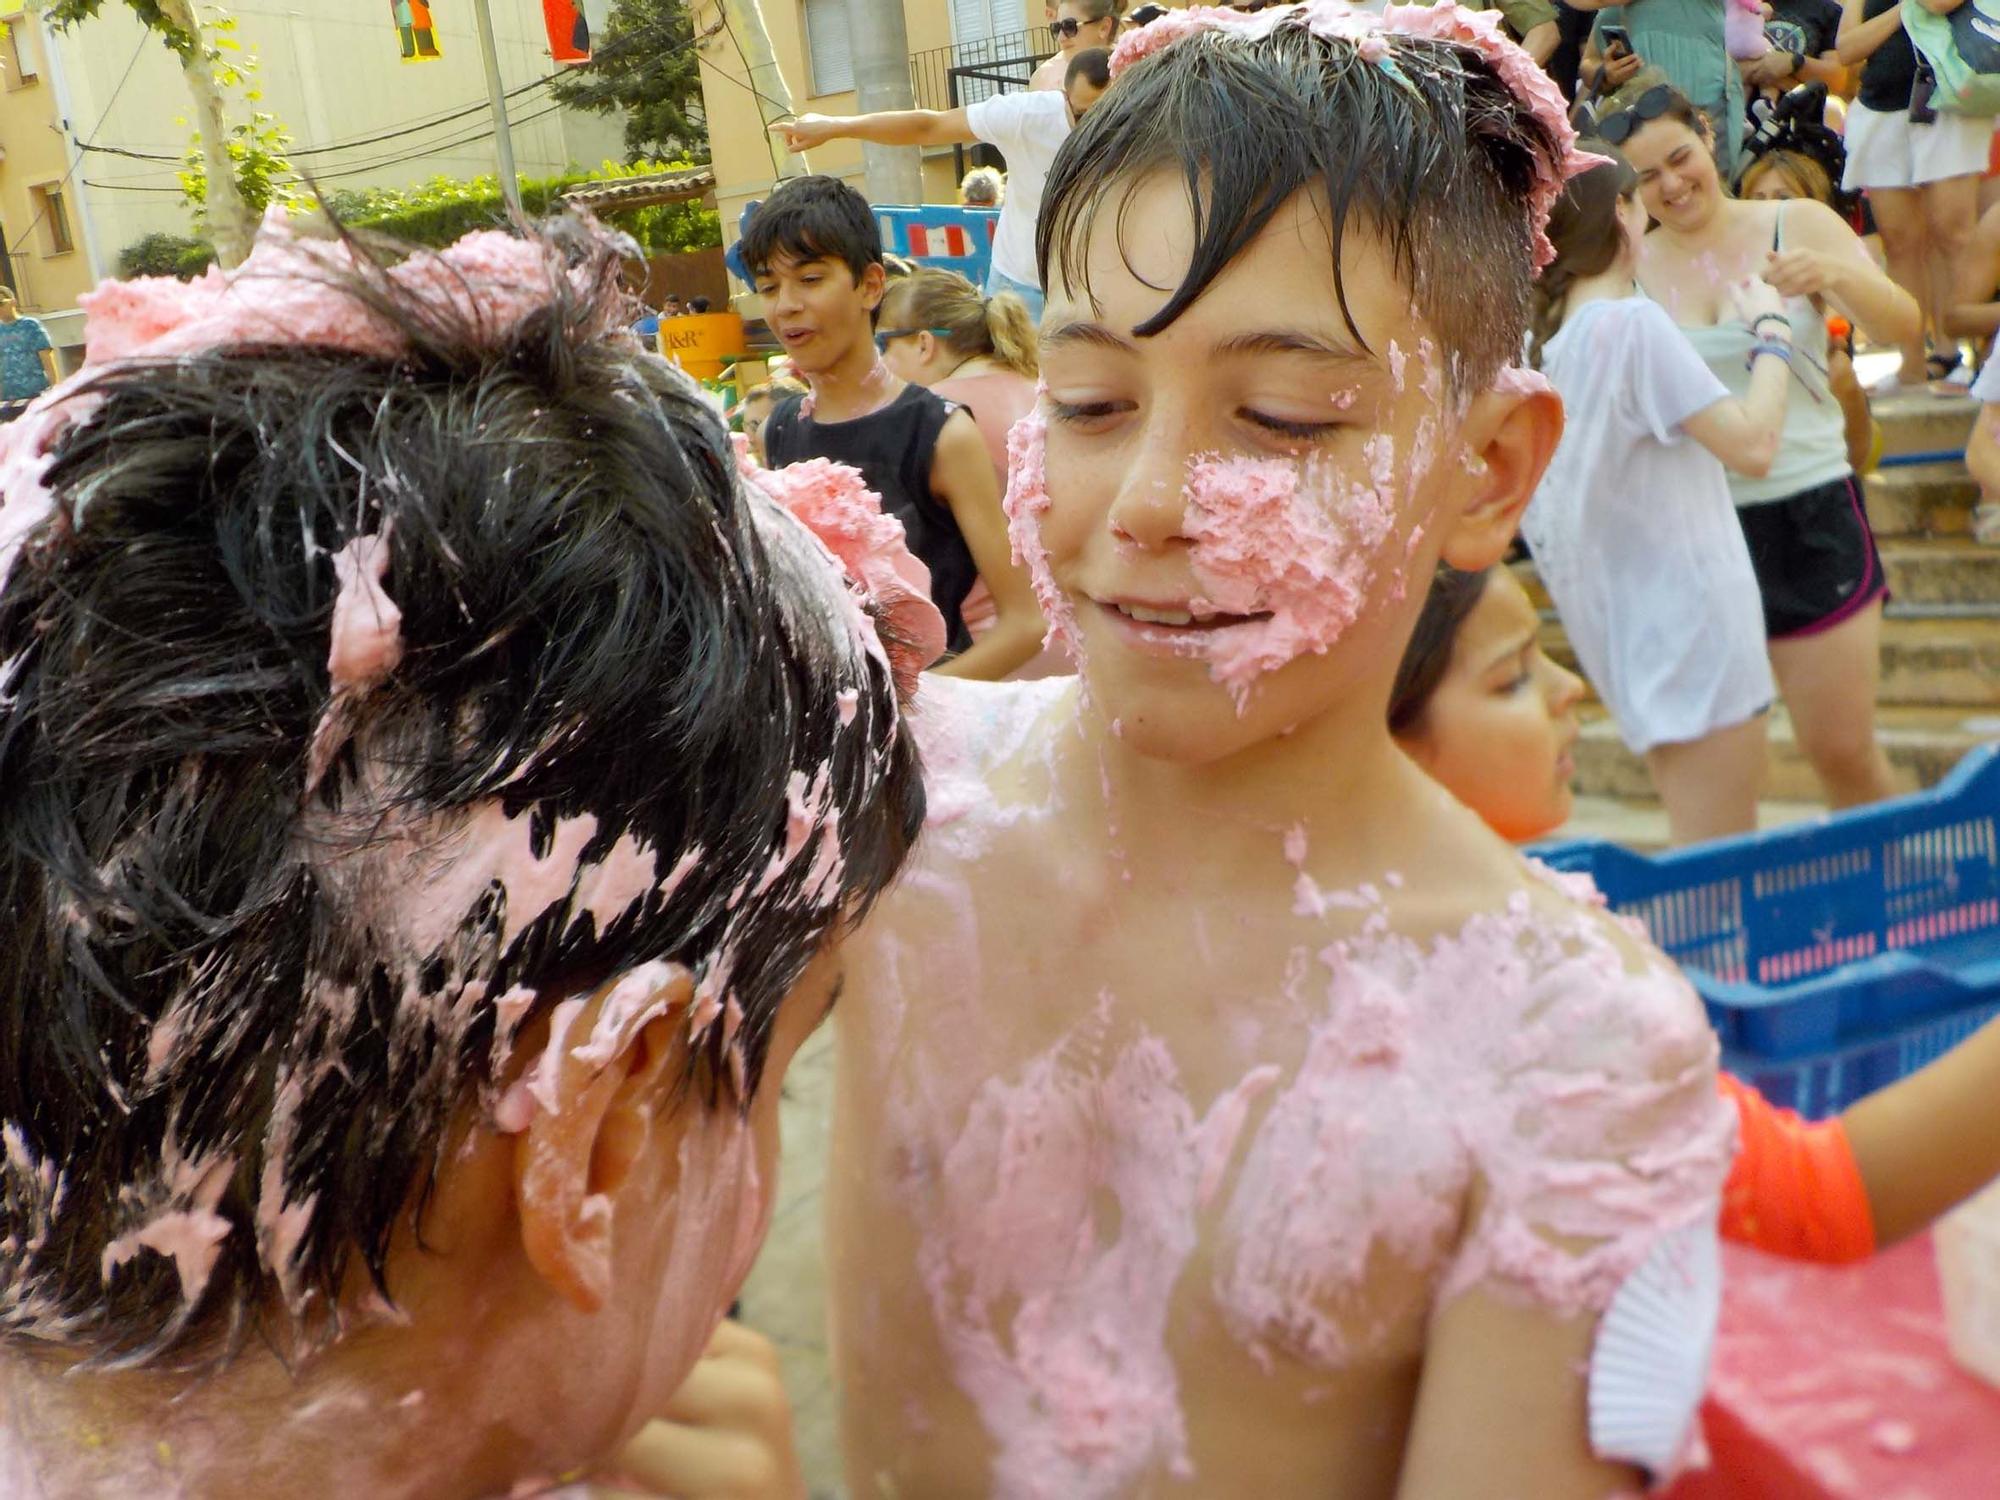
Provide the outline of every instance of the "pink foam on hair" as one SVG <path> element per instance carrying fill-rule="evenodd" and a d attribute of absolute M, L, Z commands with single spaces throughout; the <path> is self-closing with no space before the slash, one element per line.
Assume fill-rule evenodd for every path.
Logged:
<path fill-rule="evenodd" d="M 401 612 L 385 589 L 390 561 L 390 523 L 385 521 L 380 533 L 356 536 L 334 554 L 333 561 L 339 587 L 332 613 L 328 667 L 335 692 L 363 693 L 395 670 L 402 657 Z"/>
<path fill-rule="evenodd" d="M 885 642 L 869 623 L 870 650 L 892 668 L 899 690 L 906 698 L 915 692 L 918 673 L 945 653 L 946 633 L 943 618 L 932 602 L 929 569 L 910 551 L 902 523 L 883 509 L 880 499 L 853 468 L 824 459 L 812 459 L 770 471 L 744 457 L 742 463 L 745 476 L 804 525 L 826 547 L 887 627 Z"/>
<path fill-rule="evenodd" d="M 1198 32 L 1222 31 L 1258 39 L 1288 27 L 1302 27 L 1316 36 L 1353 45 L 1364 60 L 1381 63 L 1393 55 L 1392 37 L 1416 37 L 1450 43 L 1476 52 L 1553 141 L 1556 158 L 1536 161 L 1536 179 L 1527 197 L 1537 270 L 1555 258 L 1546 234 L 1546 223 L 1565 182 L 1597 160 L 1577 150 L 1566 103 L 1556 85 L 1528 54 L 1506 36 L 1499 12 L 1468 10 L 1447 0 L 1435 5 L 1391 5 L 1377 15 L 1337 0 L 1306 0 L 1303 4 L 1275 6 L 1250 15 L 1217 6 L 1174 11 L 1124 36 L 1115 46 L 1110 66 L 1114 79 L 1124 68 Z"/>

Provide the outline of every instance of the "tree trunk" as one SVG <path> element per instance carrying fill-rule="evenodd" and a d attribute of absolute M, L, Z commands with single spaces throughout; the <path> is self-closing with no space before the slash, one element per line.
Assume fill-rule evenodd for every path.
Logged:
<path fill-rule="evenodd" d="M 690 19 L 695 22 L 698 49 L 715 48 L 718 56 L 739 48 L 749 87 L 754 91 L 761 117 L 766 127 L 793 114 L 792 98 L 775 57 L 758 0 L 714 0 L 722 33 L 732 41 L 700 40 L 711 32 L 690 6 Z M 781 178 L 801 176 L 808 170 L 804 156 L 779 149 L 773 152 L 773 176 Z M 710 63 L 720 71 L 727 71 L 720 64 Z"/>
<path fill-rule="evenodd" d="M 180 53 L 183 74 L 193 100 L 195 124 L 202 144 L 206 178 L 206 220 L 221 265 L 232 268 L 247 257 L 255 237 L 256 221 L 241 194 L 228 149 L 229 129 L 222 92 L 214 77 L 193 0 L 159 0 L 161 14 L 195 41 L 193 47 Z"/>
<path fill-rule="evenodd" d="M 907 111 L 915 108 L 903 0 L 847 0 L 850 42 L 858 112 Z M 922 202 L 921 154 L 919 148 L 863 143 L 863 158 L 867 195 L 872 203 L 915 204 Z"/>

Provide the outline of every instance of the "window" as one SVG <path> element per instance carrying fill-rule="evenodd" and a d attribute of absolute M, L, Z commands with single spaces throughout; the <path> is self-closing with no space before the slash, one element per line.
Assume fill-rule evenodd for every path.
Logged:
<path fill-rule="evenodd" d="M 847 0 L 802 0 L 810 63 L 812 94 L 821 95 L 849 91 L 854 85 Z"/>
<path fill-rule="evenodd" d="M 34 186 L 31 193 L 39 227 L 43 255 L 48 256 L 70 253 L 75 248 L 67 213 L 66 197 L 62 183 L 57 182 Z"/>
<path fill-rule="evenodd" d="M 0 38 L 0 70 L 4 71 L 5 87 L 11 91 L 36 83 L 37 75 L 29 29 L 33 23 L 26 15 L 17 13 L 0 19 L 0 25 L 5 27 L 4 38 Z"/>

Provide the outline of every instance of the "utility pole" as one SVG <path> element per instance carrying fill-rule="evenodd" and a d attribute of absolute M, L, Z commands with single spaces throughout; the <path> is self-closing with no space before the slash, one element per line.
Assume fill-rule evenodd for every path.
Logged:
<path fill-rule="evenodd" d="M 754 91 L 760 118 L 766 129 L 793 114 L 791 95 L 779 68 L 757 0 L 716 0 L 722 30 L 732 39 L 728 51 L 740 50 L 750 88 Z M 803 156 L 780 149 L 775 152 L 774 177 L 783 178 L 802 176 L 810 170 Z M 698 50 L 708 50 L 713 40 L 698 40 Z M 697 38 L 706 38 L 709 27 L 698 27 Z M 718 62 L 705 58 L 710 67 L 723 72 Z"/>
<path fill-rule="evenodd" d="M 495 128 L 495 140 L 502 194 L 510 212 L 517 219 L 523 217 L 523 210 L 493 26 L 489 0 L 472 0 Z"/>
<path fill-rule="evenodd" d="M 914 108 L 903 0 L 847 0 L 851 51 L 858 112 L 901 111 Z M 915 204 L 922 201 L 921 157 L 917 147 L 896 147 L 863 143 L 866 195 L 875 204 Z"/>

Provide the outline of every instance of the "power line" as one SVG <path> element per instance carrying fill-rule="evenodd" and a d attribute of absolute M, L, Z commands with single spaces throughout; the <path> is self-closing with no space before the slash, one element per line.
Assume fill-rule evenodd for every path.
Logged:
<path fill-rule="evenodd" d="M 88 141 L 79 144 L 79 148 L 56 187 L 58 191 L 69 183 L 85 159 L 84 151 L 104 126 L 135 69 L 151 35 L 142 34 L 128 63 L 97 122 L 90 132 Z M 48 209 L 48 194 L 45 188 L 42 195 L 42 204 L 18 241 L 8 247 L 7 252 L 10 268 L 12 259 L 46 217 Z"/>

